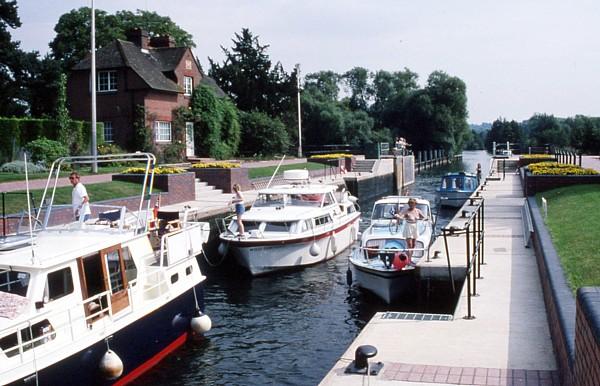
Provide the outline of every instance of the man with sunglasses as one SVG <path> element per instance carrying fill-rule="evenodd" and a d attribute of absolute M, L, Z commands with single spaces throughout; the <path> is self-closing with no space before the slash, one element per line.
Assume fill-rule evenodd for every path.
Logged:
<path fill-rule="evenodd" d="M 87 191 L 85 187 L 80 181 L 80 175 L 76 172 L 72 172 L 69 177 L 70 182 L 73 186 L 72 197 L 72 205 L 73 211 L 76 221 L 79 221 L 81 216 L 83 216 L 83 221 L 87 221 L 91 216 L 91 212 L 89 204 L 89 197 Z"/>

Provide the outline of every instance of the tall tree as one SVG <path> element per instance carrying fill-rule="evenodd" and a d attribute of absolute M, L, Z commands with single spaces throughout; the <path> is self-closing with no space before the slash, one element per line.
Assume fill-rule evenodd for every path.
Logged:
<path fill-rule="evenodd" d="M 562 123 L 552 115 L 542 114 L 536 114 L 527 121 L 526 125 L 534 146 L 544 146 L 547 144 L 558 146 L 566 146 L 569 141 L 568 127 Z"/>
<path fill-rule="evenodd" d="M 21 115 L 25 113 L 27 109 L 24 92 L 22 85 L 22 80 L 27 77 L 25 63 L 27 60 L 26 55 L 19 47 L 19 42 L 12 41 L 9 28 L 15 29 L 21 26 L 21 23 L 17 13 L 17 6 L 16 1 L 0 0 L 0 116 Z"/>
<path fill-rule="evenodd" d="M 347 87 L 350 94 L 348 101 L 349 107 L 353 110 L 360 110 L 367 111 L 370 101 L 372 97 L 373 91 L 370 85 L 370 75 L 367 69 L 360 67 L 356 67 L 346 72 L 342 77 L 344 83 Z"/>
<path fill-rule="evenodd" d="M 261 45 L 258 36 L 253 35 L 249 29 L 243 28 L 240 34 L 236 33 L 234 39 L 232 39 L 233 47 L 230 49 L 220 46 L 226 56 L 224 62 L 219 64 L 209 58 L 210 65 L 209 76 L 213 77 L 217 83 L 233 100 L 239 109 L 245 111 L 255 110 L 264 112 L 272 116 L 279 116 L 285 112 L 291 111 L 296 93 L 296 79 L 294 75 L 287 75 L 279 62 L 274 67 L 267 53 L 268 45 Z"/>
<path fill-rule="evenodd" d="M 128 30 L 135 28 L 141 28 L 147 31 L 150 36 L 168 35 L 174 37 L 176 45 L 183 46 L 195 47 L 191 35 L 182 29 L 168 17 L 161 16 L 154 12 L 139 10 L 135 12 L 127 11 L 119 11 L 112 15 L 100 9 L 95 9 L 96 35 L 96 47 L 101 48 L 115 39 L 124 39 Z M 87 7 L 80 7 L 62 15 L 55 27 L 56 36 L 50 44 L 53 57 L 62 63 L 62 67 L 65 71 L 69 69 L 86 55 L 90 49 L 90 39 L 91 9 Z"/>

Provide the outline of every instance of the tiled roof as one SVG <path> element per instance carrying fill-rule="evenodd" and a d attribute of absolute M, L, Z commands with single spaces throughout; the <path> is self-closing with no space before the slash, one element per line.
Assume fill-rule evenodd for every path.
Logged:
<path fill-rule="evenodd" d="M 151 89 L 170 92 L 182 92 L 181 87 L 164 75 L 162 71 L 173 71 L 187 48 L 183 47 L 152 49 L 147 53 L 142 52 L 140 48 L 131 42 L 122 40 L 116 40 L 96 51 L 96 70 L 111 69 L 122 67 L 129 67 L 141 77 Z M 73 70 L 88 70 L 91 66 L 91 60 L 89 55 L 73 67 Z"/>

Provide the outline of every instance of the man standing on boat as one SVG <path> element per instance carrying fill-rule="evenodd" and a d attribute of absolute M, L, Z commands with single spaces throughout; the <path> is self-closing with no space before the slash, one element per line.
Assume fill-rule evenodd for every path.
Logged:
<path fill-rule="evenodd" d="M 72 197 L 72 205 L 73 211 L 76 221 L 79 221 L 81 216 L 83 216 L 83 221 L 88 220 L 91 216 L 91 212 L 89 204 L 89 197 L 87 191 L 85 187 L 80 181 L 80 175 L 76 172 L 72 172 L 69 177 L 70 182 L 73 186 Z"/>

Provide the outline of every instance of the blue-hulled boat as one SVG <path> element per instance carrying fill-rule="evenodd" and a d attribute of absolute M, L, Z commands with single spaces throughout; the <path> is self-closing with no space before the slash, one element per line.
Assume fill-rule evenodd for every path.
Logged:
<path fill-rule="evenodd" d="M 461 207 L 465 202 L 477 188 L 479 183 L 476 175 L 474 174 L 462 172 L 455 172 L 453 173 L 448 173 L 442 177 L 439 188 L 437 190 L 440 202 L 440 206 L 455 207 Z"/>

